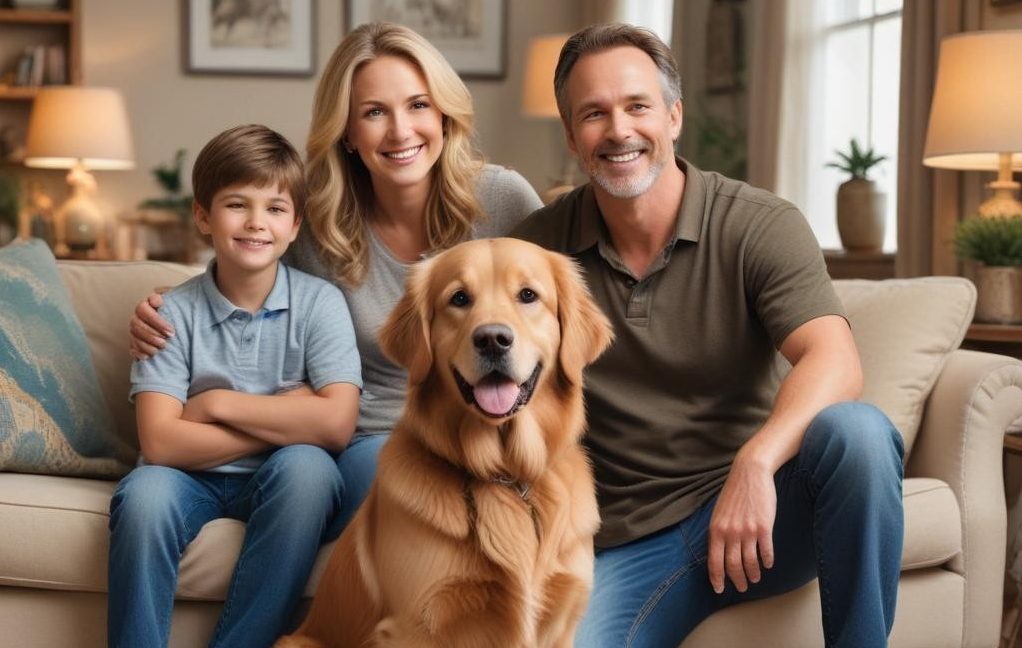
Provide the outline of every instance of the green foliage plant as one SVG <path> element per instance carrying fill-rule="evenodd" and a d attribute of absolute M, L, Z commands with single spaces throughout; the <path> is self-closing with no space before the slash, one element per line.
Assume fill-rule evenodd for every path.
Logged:
<path fill-rule="evenodd" d="M 181 196 L 182 181 L 181 175 L 186 149 L 179 149 L 175 154 L 173 161 L 167 164 L 161 164 L 151 169 L 153 177 L 165 192 L 165 196 L 161 198 L 149 199 L 144 201 L 140 204 L 140 208 L 161 209 L 172 211 L 178 214 L 180 218 L 187 219 L 191 212 L 192 196 Z"/>
<path fill-rule="evenodd" d="M 852 137 L 848 152 L 835 151 L 839 161 L 828 163 L 824 166 L 835 168 L 844 171 L 850 175 L 852 179 L 866 179 L 870 169 L 888 158 L 883 155 L 876 155 L 873 148 L 863 149 L 858 143 L 856 139 Z"/>
<path fill-rule="evenodd" d="M 988 217 L 974 216 L 964 220 L 957 225 L 954 238 L 955 252 L 961 258 L 980 262 L 987 266 L 1022 266 L 1022 214 L 1017 215 Z"/>

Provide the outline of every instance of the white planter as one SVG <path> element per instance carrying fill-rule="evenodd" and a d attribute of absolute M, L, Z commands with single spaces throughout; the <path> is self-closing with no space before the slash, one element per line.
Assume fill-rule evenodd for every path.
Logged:
<path fill-rule="evenodd" d="M 860 252 L 881 252 L 885 233 L 886 194 L 879 191 L 874 181 L 862 179 L 852 179 L 840 185 L 837 194 L 837 225 L 842 245 L 846 250 Z"/>

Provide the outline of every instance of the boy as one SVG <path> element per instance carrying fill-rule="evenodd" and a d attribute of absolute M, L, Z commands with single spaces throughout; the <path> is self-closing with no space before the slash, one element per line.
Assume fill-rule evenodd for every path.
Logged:
<path fill-rule="evenodd" d="M 282 633 L 303 589 L 324 535 L 343 498 L 343 483 L 333 457 L 348 443 L 356 422 L 361 385 L 360 364 L 350 317 L 342 293 L 333 285 L 285 266 L 277 261 L 297 235 L 307 195 L 301 160 L 286 139 L 262 126 L 236 127 L 215 137 L 201 150 L 193 169 L 193 216 L 200 231 L 211 238 L 216 256 L 205 272 L 167 293 L 162 313 L 177 331 L 162 354 L 133 364 L 131 396 L 135 399 L 142 457 L 139 466 L 120 483 L 111 502 L 108 625 L 110 646 L 167 646 L 180 556 L 205 523 L 224 516 L 246 522 L 245 538 L 211 646 L 268 646 Z"/>

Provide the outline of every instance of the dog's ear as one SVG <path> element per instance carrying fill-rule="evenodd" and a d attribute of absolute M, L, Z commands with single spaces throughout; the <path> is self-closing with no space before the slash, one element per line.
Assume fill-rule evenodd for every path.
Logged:
<path fill-rule="evenodd" d="M 557 288 L 558 312 L 561 334 L 559 354 L 560 368 L 565 377 L 574 385 L 581 385 L 583 368 L 593 362 L 612 343 L 614 335 L 610 322 L 593 300 L 576 262 L 563 255 L 549 252 Z"/>
<path fill-rule="evenodd" d="M 378 339 L 382 351 L 390 360 L 408 370 L 410 385 L 421 384 L 428 375 L 433 361 L 429 331 L 432 318 L 432 307 L 429 302 L 428 285 L 431 261 L 427 260 L 419 263 L 409 271 L 406 281 L 405 292 L 381 328 Z"/>

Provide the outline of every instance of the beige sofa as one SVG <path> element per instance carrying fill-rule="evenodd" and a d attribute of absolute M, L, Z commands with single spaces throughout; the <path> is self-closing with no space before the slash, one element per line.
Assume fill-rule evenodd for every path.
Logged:
<path fill-rule="evenodd" d="M 882 406 L 902 429 L 911 448 L 905 470 L 906 536 L 898 611 L 891 645 L 898 647 L 995 646 L 999 631 L 1006 520 L 1001 471 L 1001 437 L 1022 415 L 1022 362 L 1000 356 L 955 350 L 971 315 L 975 292 L 962 280 L 915 280 L 908 282 L 839 282 L 839 292 L 847 305 L 864 360 L 868 399 Z M 88 648 L 105 644 L 108 503 L 115 483 L 84 479 L 5 473 L 0 479 L 0 645 L 27 648 L 65 646 Z M 61 262 L 60 268 L 91 347 L 101 385 L 121 435 L 134 441 L 134 420 L 126 399 L 128 386 L 127 321 L 134 303 L 154 286 L 179 283 L 195 270 L 169 264 Z M 816 587 L 814 583 L 780 598 L 728 609 L 710 618 L 682 645 L 686 648 L 749 646 L 794 648 L 823 645 Z M 242 537 L 242 523 L 220 519 L 207 525 L 184 555 L 173 622 L 172 646 L 203 646 L 214 625 Z M 329 548 L 325 548 L 306 592 L 310 595 Z"/>

